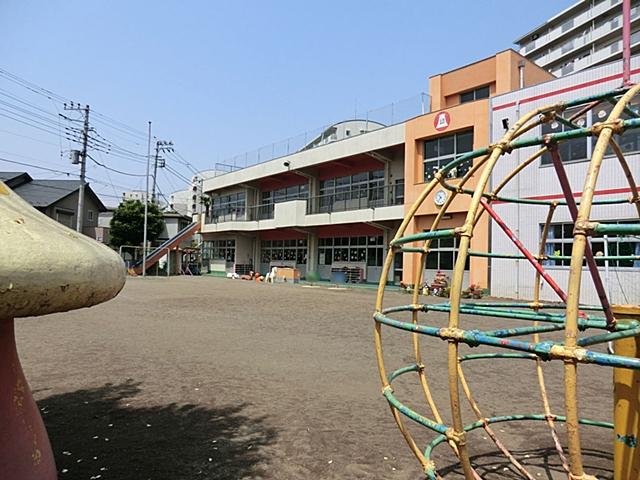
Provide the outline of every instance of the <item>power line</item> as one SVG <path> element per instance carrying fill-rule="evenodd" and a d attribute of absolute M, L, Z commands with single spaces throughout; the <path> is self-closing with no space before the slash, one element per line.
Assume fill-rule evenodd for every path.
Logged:
<path fill-rule="evenodd" d="M 110 167 L 94 159 L 91 155 L 87 155 L 94 163 L 102 167 L 107 170 L 109 170 L 122 175 L 134 177 L 144 177 L 147 175 L 143 174 L 137 174 L 126 172 L 121 171 Z"/>

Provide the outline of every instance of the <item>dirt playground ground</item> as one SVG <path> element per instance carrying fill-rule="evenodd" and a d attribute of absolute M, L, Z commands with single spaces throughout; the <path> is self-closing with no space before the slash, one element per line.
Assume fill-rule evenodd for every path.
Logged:
<path fill-rule="evenodd" d="M 26 374 L 41 409 L 55 453 L 60 480 L 303 479 L 423 479 L 419 465 L 399 433 L 381 393 L 374 353 L 372 312 L 376 293 L 363 290 L 336 290 L 287 285 L 268 285 L 217 278 L 176 277 L 169 279 L 130 279 L 122 293 L 114 300 L 95 308 L 38 318 L 17 320 L 17 341 Z M 485 415 L 542 412 L 533 365 L 530 360 L 483 360 L 465 364 L 465 373 Z M 546 426 L 540 423 L 495 424 L 495 432 L 531 471 L 534 479 L 565 478 Z M 595 367 L 580 367 L 581 415 L 601 420 L 611 421 L 611 370 Z M 611 479 L 612 431 L 586 427 L 581 430 L 586 470 L 600 479 Z M 470 453 L 480 475 L 487 480 L 520 478 L 480 430 L 469 436 Z M 424 340 L 427 375 L 438 388 L 433 394 L 444 418 L 448 422 L 449 401 L 446 386 L 445 342 Z M 390 370 L 412 363 L 410 336 L 404 332 L 384 330 L 385 357 Z M 395 393 L 402 401 L 425 414 L 429 413 L 413 374 L 394 383 Z M 545 364 L 553 411 L 563 415 L 562 365 L 551 362 Z M 434 457 L 444 479 L 463 478 L 449 447 L 441 444 Z M 464 318 L 464 327 L 489 328 L 515 321 Z M 386 296 L 386 305 L 410 303 L 410 296 L 396 291 Z M 434 436 L 411 425 L 422 447 Z M 422 321 L 445 326 L 446 315 L 431 314 Z M 465 410 L 465 423 L 476 420 L 469 410 Z M 559 436 L 564 439 L 564 426 L 559 426 Z"/>

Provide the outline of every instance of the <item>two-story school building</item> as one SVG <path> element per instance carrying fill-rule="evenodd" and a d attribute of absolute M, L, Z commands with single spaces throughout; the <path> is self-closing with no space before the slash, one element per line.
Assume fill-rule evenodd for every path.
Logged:
<path fill-rule="evenodd" d="M 503 121 L 513 125 L 517 118 L 538 107 L 614 90 L 622 85 L 622 61 L 593 68 L 517 91 L 491 98 L 492 140 L 496 141 L 504 134 Z M 528 167 L 502 190 L 501 195 L 511 198 L 522 198 L 534 200 L 564 200 L 564 196 L 549 154 L 545 154 Z M 491 295 L 532 300 L 535 281 L 533 268 L 524 260 L 493 259 L 491 263 Z M 597 261 L 601 277 L 612 303 L 640 303 L 640 261 L 632 259 L 607 261 Z M 530 251 L 537 255 L 542 230 L 548 211 L 544 205 L 530 205 L 495 202 L 495 210 Z M 573 195 L 579 200 L 584 184 L 596 137 L 575 138 L 559 145 L 559 153 L 568 177 Z M 629 198 L 631 191 L 617 158 L 608 150 L 600 170 L 594 200 Z M 558 207 L 555 212 L 544 249 L 545 255 L 570 256 L 573 242 L 573 224 L 567 207 Z M 601 236 L 592 238 L 591 246 L 595 256 L 640 256 L 640 238 L 616 236 L 610 238 Z M 609 205 L 593 205 L 591 221 L 617 223 L 638 221 L 637 211 L 634 205 L 624 203 Z M 630 130 L 621 135 L 615 135 L 636 180 L 640 177 L 640 130 Z M 492 174 L 492 184 L 497 185 L 510 171 L 537 151 L 536 146 L 517 150 L 499 160 Z M 577 126 L 585 127 L 606 120 L 613 106 L 608 102 L 601 102 L 591 110 L 572 119 Z M 569 261 L 563 259 L 543 260 L 544 267 L 562 289 L 567 290 L 569 273 Z M 519 253 L 500 228 L 493 223 L 491 234 L 492 251 L 511 254 Z M 588 270 L 585 265 L 582 274 L 581 303 L 600 304 Z M 541 135 L 563 131 L 571 128 L 555 120 L 532 130 L 526 136 Z M 631 81 L 640 82 L 640 56 L 631 59 Z M 542 284 L 541 300 L 559 300 L 548 285 Z M 565 110 L 563 117 L 567 119 L 580 113 L 582 106 Z M 640 105 L 631 105 L 633 110 L 640 113 Z"/>
<path fill-rule="evenodd" d="M 346 270 L 350 281 L 374 283 L 379 281 L 388 246 L 406 212 L 435 171 L 456 156 L 488 143 L 490 135 L 489 99 L 496 95 L 552 78 L 550 74 L 512 50 L 507 50 L 476 63 L 430 78 L 430 112 L 389 127 L 370 121 L 350 121 L 348 126 L 336 124 L 334 141 L 320 141 L 293 154 L 204 180 L 203 191 L 211 200 L 203 215 L 202 230 L 205 261 L 213 271 L 243 273 L 252 269 L 265 273 L 275 266 L 297 267 L 303 276 L 312 271 L 325 281 Z M 438 269 L 450 274 L 455 260 L 457 241 L 444 239 L 433 243 L 433 251 L 428 255 L 425 279 L 432 278 Z M 419 210 L 407 233 L 429 229 L 441 204 L 432 195 Z M 416 266 L 405 254 L 397 253 L 387 281 L 411 283 Z M 487 261 L 473 258 L 468 267 L 468 280 L 486 286 L 488 277 Z M 452 204 L 450 216 L 444 219 L 443 227 L 462 225 L 468 200 L 462 196 Z M 474 235 L 474 248 L 487 250 L 489 235 L 488 225 L 484 219 Z M 459 178 L 467 172 L 467 166 L 454 173 Z M 356 135 L 345 131 L 360 128 Z"/>
<path fill-rule="evenodd" d="M 316 272 L 320 278 L 330 280 L 334 274 L 347 268 L 351 281 L 379 282 L 387 243 L 399 225 L 404 209 L 404 123 L 386 127 L 372 122 L 372 129 L 314 145 L 293 154 L 203 181 L 203 191 L 212 198 L 204 217 L 202 229 L 205 253 L 213 270 L 242 273 L 252 269 L 265 273 L 273 267 L 288 266 L 298 268 L 303 276 L 309 272 Z M 391 272 L 389 281 L 395 280 Z"/>

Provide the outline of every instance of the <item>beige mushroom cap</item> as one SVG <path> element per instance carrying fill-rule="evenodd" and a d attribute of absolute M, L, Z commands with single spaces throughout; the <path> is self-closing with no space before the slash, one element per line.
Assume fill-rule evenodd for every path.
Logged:
<path fill-rule="evenodd" d="M 125 283 L 126 273 L 124 263 L 116 253 L 107 247 L 58 223 L 35 209 L 8 188 L 4 183 L 0 181 L 0 319 L 41 315 L 87 307 L 109 300 L 117 295 Z"/>

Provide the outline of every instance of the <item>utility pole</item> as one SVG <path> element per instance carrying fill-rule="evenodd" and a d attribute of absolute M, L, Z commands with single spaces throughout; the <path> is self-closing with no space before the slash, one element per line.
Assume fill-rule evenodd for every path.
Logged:
<path fill-rule="evenodd" d="M 149 190 L 149 171 L 150 167 L 151 147 L 151 120 L 148 123 L 148 150 L 146 166 L 146 189 L 144 201 L 144 216 L 143 247 L 142 276 L 145 277 L 146 275 L 146 267 L 147 245 L 148 214 Z"/>
<path fill-rule="evenodd" d="M 160 158 L 160 153 L 165 152 L 173 152 L 173 142 L 169 141 L 157 140 L 155 148 L 155 155 L 153 177 L 152 198 L 152 202 L 156 203 L 157 169 L 165 167 L 165 161 L 161 156 Z"/>
<path fill-rule="evenodd" d="M 80 155 L 80 183 L 78 201 L 78 209 L 76 227 L 77 232 L 82 233 L 83 228 L 84 214 L 85 186 L 86 163 L 87 155 L 87 150 L 89 127 L 89 115 L 90 109 L 89 105 L 81 106 L 72 102 L 69 107 L 65 102 L 64 109 L 68 110 L 82 111 L 84 116 L 82 136 L 82 149 Z"/>

